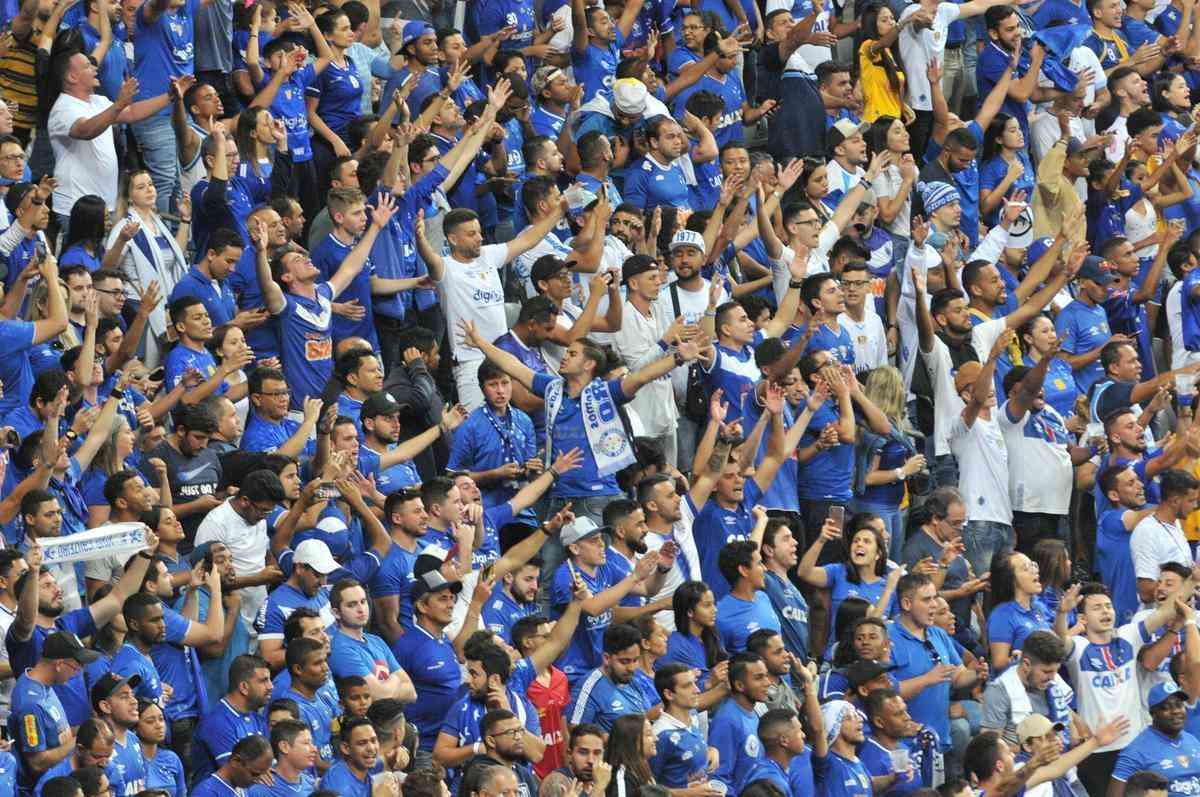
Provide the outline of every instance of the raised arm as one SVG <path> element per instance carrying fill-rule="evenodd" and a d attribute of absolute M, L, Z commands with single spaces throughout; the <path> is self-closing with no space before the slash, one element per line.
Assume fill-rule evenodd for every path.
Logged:
<path fill-rule="evenodd" d="M 507 375 L 516 380 L 528 389 L 533 390 L 534 372 L 527 366 L 510 353 L 498 348 L 492 343 L 484 339 L 479 333 L 473 322 L 469 321 L 460 321 L 460 327 L 464 343 L 483 352 L 486 358 L 502 369 Z"/>
<path fill-rule="evenodd" d="M 389 194 L 385 193 L 380 195 L 377 205 L 370 209 L 371 223 L 358 242 L 347 256 L 334 274 L 329 279 L 335 298 L 343 292 L 359 274 L 367 261 L 373 244 L 381 230 L 385 227 L 396 211 L 395 199 Z"/>
<path fill-rule="evenodd" d="M 273 279 L 268 258 L 269 237 L 266 227 L 259 219 L 250 219 L 250 234 L 256 250 L 256 274 L 260 288 L 264 297 L 264 303 L 268 311 L 273 315 L 277 315 L 283 311 L 286 306 L 286 298 L 280 285 Z"/>

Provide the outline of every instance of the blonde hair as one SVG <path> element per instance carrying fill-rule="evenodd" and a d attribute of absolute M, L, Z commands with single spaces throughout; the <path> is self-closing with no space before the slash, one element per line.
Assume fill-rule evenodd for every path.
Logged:
<path fill-rule="evenodd" d="M 33 289 L 29 308 L 30 320 L 35 322 L 47 318 L 49 293 L 49 285 L 44 279 L 37 283 Z M 57 336 L 57 340 L 61 343 L 65 351 L 81 344 L 72 324 L 68 324 L 65 330 Z M 54 287 L 61 293 L 64 304 L 68 302 L 67 288 L 60 279 Z"/>
<path fill-rule="evenodd" d="M 93 461 L 93 467 L 108 476 L 125 469 L 125 463 L 116 461 L 116 453 L 117 439 L 119 434 L 130 429 L 127 418 L 119 412 L 114 418 L 110 434 L 98 450 Z"/>
<path fill-rule="evenodd" d="M 865 382 L 864 393 L 897 428 L 903 430 L 908 427 L 905 398 L 906 393 L 900 371 L 891 365 L 884 365 L 871 370 L 868 374 Z"/>

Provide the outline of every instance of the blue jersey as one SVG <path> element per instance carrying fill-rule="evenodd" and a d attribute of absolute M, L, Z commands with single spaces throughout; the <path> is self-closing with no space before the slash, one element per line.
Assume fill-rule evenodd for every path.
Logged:
<path fill-rule="evenodd" d="M 345 139 L 350 123 L 360 115 L 362 96 L 365 89 L 358 75 L 353 62 L 347 59 L 347 65 L 343 67 L 331 61 L 313 83 L 308 86 L 305 96 L 318 98 L 317 113 L 333 133 Z"/>
<path fill-rule="evenodd" d="M 196 648 L 185 644 L 185 639 L 192 622 L 169 607 L 164 606 L 165 641 L 154 645 L 151 649 L 151 658 L 154 668 L 162 680 L 172 685 L 173 691 L 164 711 L 168 722 L 187 717 L 199 718 L 208 708 L 207 691 Z"/>
<path fill-rule="evenodd" d="M 241 712 L 235 708 L 224 698 L 203 717 L 195 730 L 193 745 L 193 768 L 199 778 L 214 772 L 226 762 L 234 746 L 240 739 L 250 735 L 260 735 L 265 737 L 269 735 L 264 712 Z"/>
<path fill-rule="evenodd" d="M 813 758 L 813 768 L 816 785 L 816 796 L 821 797 L 873 797 L 873 790 L 870 776 L 860 759 L 856 758 L 852 760 L 844 758 L 831 750 L 825 758 Z"/>
<path fill-rule="evenodd" d="M 881 598 L 886 586 L 886 577 L 877 577 L 872 582 L 852 581 L 848 578 L 846 565 L 839 562 L 822 566 L 826 575 L 827 586 L 831 593 L 830 624 L 829 640 L 831 645 L 839 636 L 835 621 L 840 604 L 847 598 L 852 597 L 860 598 L 873 605 Z M 896 607 L 896 598 L 893 594 L 886 616 L 890 616 Z"/>
<path fill-rule="evenodd" d="M 374 350 L 379 350 L 379 345 L 373 319 L 372 306 L 371 279 L 376 273 L 369 255 L 364 266 L 339 296 L 338 300 L 345 303 L 356 299 L 366 312 L 362 319 L 354 320 L 337 315 L 333 315 L 332 334 L 335 343 L 350 337 L 361 337 L 367 340 Z M 320 270 L 322 280 L 330 280 L 351 253 L 358 242 L 345 243 L 332 232 L 317 244 L 312 253 L 313 264 Z"/>
<path fill-rule="evenodd" d="M 781 631 L 779 620 L 766 593 L 762 591 L 756 591 L 751 602 L 736 597 L 731 593 L 722 598 L 717 605 L 717 627 L 723 647 L 730 653 L 745 651 L 748 637 L 755 632 L 762 629 Z"/>
<path fill-rule="evenodd" d="M 696 714 L 692 714 L 690 723 L 684 724 L 674 717 L 664 712 L 654 724 L 652 729 L 657 738 L 656 753 L 649 762 L 656 781 L 669 788 L 687 788 L 690 778 L 700 773 L 705 773 L 707 760 L 707 738 Z"/>
<path fill-rule="evenodd" d="M 666 655 L 655 661 L 656 670 L 669 663 L 677 663 L 685 665 L 697 672 L 697 685 L 702 690 L 707 689 L 707 680 L 710 668 L 703 642 L 697 638 L 676 630 L 669 635 Z"/>
<path fill-rule="evenodd" d="M 168 354 L 164 363 L 164 389 L 171 390 L 177 385 L 187 370 L 193 368 L 199 371 L 206 380 L 216 373 L 216 363 L 212 354 L 207 348 L 193 349 L 179 342 Z M 223 382 L 215 391 L 215 395 L 221 395 L 227 390 L 226 386 Z"/>
<path fill-rule="evenodd" d="M 702 370 L 707 395 L 711 396 L 718 388 L 723 391 L 723 400 L 728 402 L 727 423 L 742 418 L 745 398 L 751 391 L 762 375 L 754 359 L 754 349 L 765 339 L 761 331 L 756 331 L 751 342 L 736 351 L 720 344 L 715 344 L 716 356 L 710 367 Z"/>
<path fill-rule="evenodd" d="M 382 468 L 380 454 L 364 445 L 360 445 L 358 455 L 358 468 L 367 478 L 374 477 L 379 490 L 385 494 L 389 494 L 405 487 L 419 484 L 421 479 L 415 467 L 411 461 L 399 462 L 385 469 Z M 389 443 L 389 450 L 393 450 L 397 445 Z"/>
<path fill-rule="evenodd" d="M 608 95 L 615 79 L 617 63 L 620 59 L 620 51 L 624 43 L 624 38 L 619 30 L 614 30 L 616 41 L 603 48 L 589 43 L 585 51 L 580 53 L 572 48 L 571 57 L 576 82 L 583 87 L 582 103 L 587 103 L 598 94 Z"/>
<path fill-rule="evenodd" d="M 558 665 L 567 676 L 572 685 L 601 664 L 604 631 L 612 624 L 613 611 L 609 609 L 599 615 L 582 615 L 567 649 L 558 660 Z M 550 592 L 550 602 L 552 609 L 552 619 L 561 618 L 572 598 L 572 575 L 567 562 L 563 562 L 554 572 Z M 590 574 L 582 567 L 577 565 L 573 568 L 593 595 L 598 595 L 614 585 L 608 580 L 608 571 L 603 567 L 597 568 L 595 574 Z"/>
<path fill-rule="evenodd" d="M 690 207 L 690 188 L 679 159 L 662 166 L 652 155 L 646 155 L 626 176 L 624 187 L 624 200 L 644 210 L 652 210 L 661 206 L 685 208 Z"/>
<path fill-rule="evenodd" d="M 994 40 L 989 40 L 979 54 L 976 69 L 976 74 L 979 96 L 986 96 L 1005 74 L 1012 73 L 1012 79 L 1016 80 L 1027 74 L 1030 64 L 1028 58 L 1022 57 L 1014 71 L 1010 66 L 1012 54 L 1003 48 Z M 1028 101 L 1019 101 L 1006 96 L 1000 110 L 1017 120 L 1026 141 L 1030 141 L 1029 114 L 1033 104 Z M 994 184 L 986 187 L 992 188 Z"/>
<path fill-rule="evenodd" d="M 41 657 L 42 647 L 46 638 L 56 631 L 66 631 L 82 638 L 93 636 L 97 631 L 90 609 L 86 607 L 65 613 L 55 620 L 55 626 L 48 628 L 35 623 L 30 639 L 20 642 L 10 630 L 5 639 L 5 646 L 13 673 L 21 673 L 34 666 Z M 79 672 L 66 683 L 52 688 L 65 711 L 67 721 L 73 726 L 80 724 L 92 714 L 87 685 L 83 673 Z M 10 734 L 10 738 L 17 738 Z"/>
<path fill-rule="evenodd" d="M 113 43 L 118 45 L 109 47 L 104 58 L 98 65 L 99 93 L 111 100 L 115 101 L 119 95 L 120 88 L 127 75 L 129 64 L 125 48 L 119 44 L 127 41 L 127 33 L 123 21 L 112 24 Z M 89 54 L 93 53 L 101 39 L 100 32 L 85 19 L 80 21 L 77 28 L 83 39 L 84 48 Z M 65 255 L 60 265 L 64 266 L 68 265 Z M 94 272 L 99 266 L 98 262 L 96 268 L 88 268 Z"/>
<path fill-rule="evenodd" d="M 315 596 L 309 597 L 286 582 L 271 591 L 256 618 L 255 625 L 260 639 L 274 639 L 282 641 L 284 624 L 293 611 L 301 607 L 310 608 L 317 612 L 329 627 L 336 621 L 329 604 L 329 587 L 322 587 Z"/>
<path fill-rule="evenodd" d="M 1137 771 L 1152 771 L 1169 780 L 1168 797 L 1192 797 L 1200 791 L 1200 740 L 1187 731 L 1181 732 L 1173 739 L 1152 726 L 1142 731 L 1130 744 L 1119 752 L 1112 776 L 1113 780 L 1123 783 Z"/>
<path fill-rule="evenodd" d="M 226 278 L 226 283 L 235 295 L 238 310 L 251 310 L 265 308 L 265 302 L 256 273 L 257 250 L 248 244 L 244 249 L 233 272 Z M 276 317 L 268 317 L 266 323 L 245 332 L 246 340 L 258 360 L 279 356 L 279 325 Z"/>
<path fill-rule="evenodd" d="M 332 373 L 333 343 L 331 336 L 333 288 L 328 282 L 316 285 L 316 299 L 285 293 L 286 304 L 278 316 L 280 322 L 283 372 L 291 389 L 291 407 L 301 408 L 305 399 L 311 396 L 320 397 Z"/>
<path fill-rule="evenodd" d="M 420 750 L 432 751 L 443 722 L 462 693 L 462 674 L 454 647 L 445 635 L 437 638 L 420 626 L 414 626 L 403 634 L 393 647 L 396 659 L 412 680 L 417 693 L 418 700 L 406 709 L 406 717 L 420 729 Z"/>
<path fill-rule="evenodd" d="M 169 304 L 184 296 L 193 296 L 201 300 L 207 310 L 214 328 L 230 323 L 237 314 L 236 300 L 232 291 L 225 281 L 212 279 L 202 273 L 196 266 L 192 267 L 176 285 L 169 298 Z"/>
<path fill-rule="evenodd" d="M 373 676 L 381 681 L 386 681 L 400 666 L 391 650 L 380 636 L 364 632 L 361 640 L 352 637 L 340 629 L 332 637 L 328 664 L 335 679 L 351 676 Z"/>
<path fill-rule="evenodd" d="M 1038 630 L 1053 631 L 1054 615 L 1039 597 L 1034 597 L 1028 610 L 1016 601 L 1009 601 L 995 606 L 988 616 L 987 629 L 987 636 L 989 643 L 1009 643 L 1013 655 L 1022 649 L 1025 639 L 1033 632 Z"/>
<path fill-rule="evenodd" d="M 674 103 L 676 115 L 682 118 L 688 98 L 699 91 L 709 91 L 723 100 L 724 108 L 713 134 L 719 148 L 744 140 L 743 109 L 746 99 L 744 87 L 736 72 L 732 71 L 727 73 L 720 80 L 708 71 L 691 87 L 677 95 Z"/>
<path fill-rule="evenodd" d="M 539 613 L 539 608 L 535 601 L 527 604 L 519 603 L 508 593 L 503 584 L 497 584 L 491 596 L 481 611 L 481 619 L 486 627 L 502 637 L 507 643 L 512 644 L 511 631 L 513 625 L 521 618 L 534 615 Z"/>
<path fill-rule="evenodd" d="M 371 791 L 371 776 L 367 772 L 361 779 L 352 772 L 344 760 L 338 760 L 321 778 L 319 786 L 321 790 L 329 790 L 345 797 L 370 797 Z"/>
<path fill-rule="evenodd" d="M 693 534 L 700 560 L 703 581 L 708 584 L 718 602 L 728 594 L 731 587 L 719 570 L 718 563 L 719 551 L 730 542 L 748 539 L 754 523 L 750 508 L 759 503 L 762 493 L 756 482 L 751 479 L 746 479 L 743 490 L 743 500 L 734 508 L 723 508 L 714 497 L 709 499 L 693 521 Z"/>
<path fill-rule="evenodd" d="M 892 674 L 901 681 L 927 673 L 937 664 L 962 665 L 962 660 L 950 637 L 939 627 L 926 628 L 924 641 L 913 635 L 899 622 L 889 624 L 889 636 L 892 642 L 893 659 L 898 668 Z M 926 688 L 908 700 L 909 711 L 916 721 L 931 728 L 938 736 L 944 746 L 949 744 L 949 716 L 950 686 L 949 681 Z"/>
<path fill-rule="evenodd" d="M 641 689 L 632 681 L 626 684 L 616 684 L 600 669 L 595 669 L 576 682 L 572 691 L 572 703 L 567 715 L 569 724 L 575 726 L 585 723 L 597 724 L 607 732 L 611 729 L 617 718 L 625 714 L 646 712 L 652 707 L 647 702 Z"/>
<path fill-rule="evenodd" d="M 8 720 L 8 733 L 18 760 L 18 783 L 23 790 L 32 790 L 39 775 L 26 764 L 26 756 L 60 747 L 62 737 L 71 731 L 64 707 L 53 689 L 36 681 L 26 673 L 18 677 L 12 693 L 10 713 Z"/>
<path fill-rule="evenodd" d="M 27 351 L 34 345 L 35 326 L 32 322 L 9 320 L 0 320 L 0 350 L 5 352 L 6 356 L 0 358 L 0 384 L 3 388 L 3 395 L 0 399 L 0 417 L 6 416 L 21 406 L 27 406 L 29 394 L 31 394 L 34 378 Z"/>
<path fill-rule="evenodd" d="M 478 472 L 499 468 L 508 463 L 517 463 L 523 466 L 526 461 L 537 457 L 537 440 L 532 419 L 520 409 L 510 406 L 502 416 L 486 404 L 473 411 L 464 423 L 455 431 L 448 466 L 449 470 Z M 520 482 L 514 480 L 491 483 L 480 489 L 484 507 L 496 506 L 510 500 L 522 486 Z"/>
<path fill-rule="evenodd" d="M 711 777 L 725 784 L 729 792 L 740 793 L 747 777 L 756 763 L 763 758 L 762 746 L 756 732 L 760 716 L 765 712 L 765 706 L 757 704 L 748 712 L 733 699 L 727 699 L 720 705 L 710 723 L 708 744 L 718 750 L 719 762 L 717 769 L 713 771 Z"/>
<path fill-rule="evenodd" d="M 580 397 L 571 397 L 564 388 L 558 412 L 554 420 L 554 428 L 548 432 L 552 440 L 551 460 L 577 447 L 584 453 L 581 466 L 563 475 L 552 488 L 551 495 L 557 497 L 615 496 L 620 494 L 614 473 L 601 477 L 589 443 L 583 422 Z M 544 398 L 548 386 L 556 377 L 544 374 L 534 374 L 532 393 Z M 631 400 L 622 393 L 620 380 L 613 380 L 606 383 L 614 403 L 624 404 Z"/>
<path fill-rule="evenodd" d="M 368 586 L 371 599 L 395 596 L 399 597 L 399 617 L 402 627 L 406 632 L 412 627 L 413 615 L 411 596 L 411 587 L 414 582 L 413 569 L 420 548 L 409 551 L 393 541 L 378 570 L 370 580 Z"/>
<path fill-rule="evenodd" d="M 535 104 L 530 115 L 530 122 L 536 135 L 546 136 L 556 141 L 567 119 L 550 111 L 540 104 Z"/>
<path fill-rule="evenodd" d="M 336 694 L 323 689 L 316 690 L 312 699 L 307 698 L 296 690 L 294 684 L 283 697 L 295 700 L 300 708 L 301 720 L 309 726 L 319 756 L 322 761 L 330 762 L 334 760 L 333 750 L 332 727 L 335 718 L 339 717 L 342 712 Z"/>
<path fill-rule="evenodd" d="M 1126 528 L 1122 518 L 1126 512 L 1136 511 L 1121 506 L 1101 513 L 1097 527 L 1096 568 L 1101 575 L 1104 583 L 1109 587 L 1116 615 L 1116 624 L 1120 625 L 1130 621 L 1139 608 L 1139 601 L 1130 542 L 1132 530 Z"/>
<path fill-rule="evenodd" d="M 786 648 L 805 662 L 811 658 L 809 647 L 810 634 L 809 623 L 809 610 L 806 600 L 798 589 L 788 580 L 769 570 L 764 573 L 765 591 L 780 625 L 781 634 Z"/>
<path fill-rule="evenodd" d="M 1111 333 L 1106 314 L 1102 306 L 1096 305 L 1087 305 L 1077 299 L 1069 304 L 1060 311 L 1055 323 L 1056 331 L 1061 344 L 1062 350 L 1072 355 L 1080 355 L 1101 347 L 1110 339 Z M 1103 374 L 1099 359 L 1075 372 L 1077 387 L 1081 393 L 1087 394 L 1093 385 Z"/>
<path fill-rule="evenodd" d="M 245 790 L 232 786 L 217 774 L 213 774 L 196 785 L 190 793 L 191 797 L 245 797 Z"/>
<path fill-rule="evenodd" d="M 250 787 L 247 791 L 248 797 L 307 797 L 318 788 L 316 780 L 309 774 L 301 772 L 299 781 L 294 783 L 288 781 L 276 770 L 272 770 L 272 783 L 268 787 L 258 783 Z"/>
<path fill-rule="evenodd" d="M 113 790 L 113 797 L 133 797 L 147 788 L 148 768 L 139 739 L 133 731 L 127 731 L 124 744 L 114 738 L 113 755 L 107 769 Z"/>
<path fill-rule="evenodd" d="M 273 453 L 290 439 L 300 429 L 300 423 L 286 416 L 278 422 L 270 421 L 251 409 L 247 417 L 240 445 L 241 450 L 251 452 Z M 307 458 L 315 454 L 315 441 L 310 438 L 300 456 Z"/>
<path fill-rule="evenodd" d="M 135 16 L 133 39 L 135 57 L 133 75 L 139 81 L 135 101 L 151 99 L 170 92 L 170 80 L 194 73 L 194 21 L 200 9 L 200 0 L 187 0 L 182 6 L 164 11 L 152 22 L 148 21 L 149 6 L 141 5 Z M 159 115 L 170 115 L 170 109 L 164 107 Z M 113 41 L 114 46 L 120 48 L 120 42 Z"/>
<path fill-rule="evenodd" d="M 1184 347 L 1188 351 L 1200 351 L 1200 291 L 1196 291 L 1200 284 L 1200 269 L 1193 269 L 1185 275 L 1181 289 L 1182 326 Z"/>
<path fill-rule="evenodd" d="M 847 502 L 852 498 L 852 491 L 855 450 L 853 443 L 840 442 L 830 448 L 821 450 L 807 462 L 799 467 L 800 499 Z M 836 427 L 841 423 L 841 415 L 834 403 L 827 401 L 814 412 L 800 442 L 800 448 L 812 446 L 817 440 L 823 429 L 832 425 Z"/>
<path fill-rule="evenodd" d="M 922 785 L 917 771 L 916 777 L 910 775 L 907 771 L 895 772 L 891 751 L 869 736 L 858 752 L 859 759 L 870 777 L 879 777 L 895 774 L 896 778 L 891 785 L 880 797 L 902 797 L 919 789 Z M 904 740 L 900 740 L 899 746 L 908 749 Z"/>
<path fill-rule="evenodd" d="M 308 121 L 305 97 L 308 88 L 316 82 L 318 76 L 312 64 L 308 64 L 290 76 L 279 89 L 270 107 L 271 112 L 276 119 L 281 119 L 288 132 L 288 147 L 294 163 L 306 162 L 312 160 L 311 132 Z M 271 79 L 269 70 L 263 68 L 263 81 L 256 87 L 260 92 Z"/>
<path fill-rule="evenodd" d="M 805 353 L 820 351 L 826 351 L 841 364 L 854 366 L 855 362 L 853 342 L 846 328 L 841 326 L 836 332 L 826 325 L 821 325 L 813 332 L 805 349 Z"/>

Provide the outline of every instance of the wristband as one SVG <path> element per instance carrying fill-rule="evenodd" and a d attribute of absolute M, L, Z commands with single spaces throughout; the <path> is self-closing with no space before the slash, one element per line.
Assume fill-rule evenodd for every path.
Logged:
<path fill-rule="evenodd" d="M 481 755 L 481 744 L 478 740 L 472 744 L 472 750 L 475 755 Z"/>
<path fill-rule="evenodd" d="M 803 281 L 799 281 L 793 279 L 788 281 L 788 289 L 799 289 L 802 287 Z"/>

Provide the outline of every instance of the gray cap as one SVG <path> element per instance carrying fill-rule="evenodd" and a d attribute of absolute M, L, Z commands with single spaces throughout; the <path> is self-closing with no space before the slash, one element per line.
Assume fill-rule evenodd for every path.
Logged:
<path fill-rule="evenodd" d="M 580 516 L 575 518 L 573 522 L 562 529 L 560 533 L 560 541 L 563 546 L 573 544 L 600 533 L 605 530 L 589 518 Z"/>

